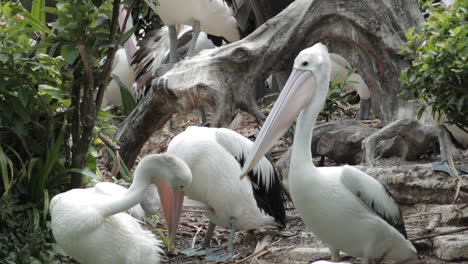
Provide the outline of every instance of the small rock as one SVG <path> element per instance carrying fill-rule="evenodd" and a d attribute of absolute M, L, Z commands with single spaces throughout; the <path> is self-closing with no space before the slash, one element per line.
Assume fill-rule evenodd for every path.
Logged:
<path fill-rule="evenodd" d="M 468 260 L 468 231 L 437 237 L 433 238 L 434 246 L 434 251 L 436 255 L 439 259 L 450 261 L 463 259 Z M 460 227 L 444 227 L 442 228 L 437 228 L 435 233 L 445 232 L 457 229 Z"/>

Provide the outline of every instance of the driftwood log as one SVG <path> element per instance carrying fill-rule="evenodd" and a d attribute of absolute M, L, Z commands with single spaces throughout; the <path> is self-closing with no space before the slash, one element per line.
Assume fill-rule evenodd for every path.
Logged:
<path fill-rule="evenodd" d="M 363 157 L 361 147 L 361 142 L 378 129 L 368 127 L 361 124 L 352 125 L 330 131 L 318 136 L 316 150 L 317 154 L 322 155 L 337 162 L 342 164 L 344 163 L 353 165 L 361 163 Z"/>
<path fill-rule="evenodd" d="M 397 53 L 405 39 L 405 32 L 412 26 L 421 26 L 423 18 L 416 0 L 351 1 L 345 0 L 297 0 L 276 16 L 272 18 L 243 40 L 215 49 L 202 51 L 198 55 L 180 62 L 158 79 L 153 80 L 153 85 L 140 104 L 123 123 L 115 137 L 121 144 L 121 156 L 128 166 L 132 165 L 142 146 L 152 134 L 164 124 L 174 112 L 189 112 L 200 106 L 211 107 L 215 110 L 214 125 L 227 126 L 230 122 L 236 108 L 244 109 L 259 119 L 265 118 L 255 100 L 255 87 L 264 81 L 271 73 L 289 69 L 299 51 L 318 42 L 325 42 L 331 52 L 340 54 L 359 69 L 371 92 L 373 103 L 373 112 L 385 123 L 392 121 L 399 107 L 407 103 L 397 98 L 400 72 L 407 65 Z"/>

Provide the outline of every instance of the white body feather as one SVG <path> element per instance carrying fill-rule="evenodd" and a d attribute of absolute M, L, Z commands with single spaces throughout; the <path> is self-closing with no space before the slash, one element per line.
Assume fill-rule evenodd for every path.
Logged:
<path fill-rule="evenodd" d="M 151 0 L 145 0 L 148 4 L 160 17 L 166 25 L 173 25 L 182 24 L 192 26 L 196 20 L 200 22 L 201 30 L 209 34 L 225 37 L 230 43 L 240 39 L 240 35 L 237 27 L 237 23 L 230 8 L 221 0 L 159 0 L 159 5 L 157 5 Z"/>
<path fill-rule="evenodd" d="M 388 196 L 377 181 L 368 175 L 354 168 L 348 166 L 342 167 L 325 167 L 317 168 L 304 164 L 300 166 L 291 166 L 290 179 L 290 190 L 293 201 L 301 217 L 313 233 L 331 247 L 345 252 L 355 257 L 378 258 L 384 255 L 389 259 L 402 260 L 409 258 L 414 255 L 416 251 L 411 243 L 403 237 L 403 235 L 374 212 L 370 210 L 356 194 L 358 192 L 368 192 L 361 194 L 367 198 L 372 197 L 381 209 L 394 216 L 399 215 L 398 208 L 392 198 Z"/>
<path fill-rule="evenodd" d="M 125 194 L 127 190 L 126 188 L 117 184 L 109 182 L 101 182 L 96 184 L 94 188 L 96 193 L 112 196 L 121 196 Z M 130 214 L 130 215 L 139 220 L 143 221 L 145 217 L 145 212 L 141 206 L 142 205 L 138 204 L 126 211 Z M 148 189 L 151 187 L 155 189 L 157 188 L 153 185 L 149 185 Z M 156 197 L 159 198 L 159 196 Z"/>
<path fill-rule="evenodd" d="M 193 176 L 192 184 L 184 191 L 188 198 L 204 203 L 214 210 L 214 213 L 206 213 L 211 221 L 220 226 L 229 227 L 229 219 L 232 215 L 237 218 L 237 228 L 242 229 L 252 229 L 267 225 L 278 225 L 271 216 L 264 214 L 258 207 L 253 193 L 252 184 L 248 178 L 240 179 L 241 167 L 235 156 L 247 153 L 253 142 L 237 133 L 228 129 L 199 127 L 192 126 L 174 138 L 168 146 L 167 153 L 174 155 L 185 161 L 190 168 Z M 273 167 L 265 157 L 254 169 L 261 170 L 267 178 L 273 174 Z"/>
<path fill-rule="evenodd" d="M 346 59 L 340 55 L 331 53 L 330 55 L 331 61 L 331 77 L 332 81 L 337 82 L 344 83 L 346 77 L 349 71 L 352 67 Z M 369 89 L 367 85 L 360 75 L 356 73 L 352 73 L 346 80 L 347 84 L 343 87 L 347 91 L 356 91 L 362 99 L 366 100 L 370 98 L 370 93 Z"/>
<path fill-rule="evenodd" d="M 93 187 L 87 189 L 74 189 L 64 193 L 56 195 L 52 200 L 50 205 L 51 219 L 51 225 L 54 237 L 61 248 L 70 256 L 82 264 L 103 264 L 107 263 L 124 264 L 152 264 L 160 262 L 161 244 L 150 231 L 144 230 L 136 219 L 125 213 L 119 213 L 106 218 L 103 217 L 99 205 L 116 198 L 108 195 L 97 193 Z"/>
<path fill-rule="evenodd" d="M 123 48 L 116 51 L 112 74 L 118 76 L 120 80 L 130 92 L 133 96 L 133 93 L 131 92 L 133 83 L 135 80 L 135 75 L 130 67 L 125 51 Z M 102 104 L 102 108 L 108 105 L 122 105 L 122 99 L 120 89 L 120 87 L 117 82 L 113 79 L 109 84 L 106 89 Z"/>

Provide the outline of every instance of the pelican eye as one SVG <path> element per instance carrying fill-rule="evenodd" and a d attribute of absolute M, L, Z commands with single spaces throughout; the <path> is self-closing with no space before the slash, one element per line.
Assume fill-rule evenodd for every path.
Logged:
<path fill-rule="evenodd" d="M 304 61 L 302 64 L 302 66 L 306 66 L 310 63 L 308 61 Z"/>
<path fill-rule="evenodd" d="M 183 189 L 185 187 L 182 185 L 180 185 L 180 189 Z"/>

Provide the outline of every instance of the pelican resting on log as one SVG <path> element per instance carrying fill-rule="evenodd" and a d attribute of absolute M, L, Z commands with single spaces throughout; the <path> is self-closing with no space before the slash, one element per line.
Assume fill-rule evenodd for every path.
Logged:
<path fill-rule="evenodd" d="M 153 11 L 157 13 L 164 23 L 169 28 L 170 50 L 170 63 L 177 63 L 177 38 L 176 25 L 180 24 L 193 26 L 193 34 L 189 50 L 187 54 L 188 57 L 195 55 L 196 42 L 201 31 L 208 33 L 208 34 L 224 38 L 229 42 L 233 42 L 240 39 L 240 33 L 233 12 L 235 5 L 235 0 L 157 0 L 144 0 Z"/>
<path fill-rule="evenodd" d="M 171 235 L 176 233 L 170 228 L 176 228 L 183 199 L 179 199 L 182 189 L 190 185 L 192 177 L 190 170 L 185 163 L 176 157 L 168 154 L 160 155 L 148 155 L 140 162 L 135 171 L 134 181 L 130 187 L 123 195 L 113 196 L 102 193 L 95 188 L 79 189 L 74 189 L 54 196 L 50 204 L 51 226 L 53 235 L 59 246 L 70 256 L 82 264 L 102 264 L 113 263 L 132 264 L 136 263 L 143 264 L 149 264 L 160 263 L 161 242 L 155 238 L 153 233 L 142 228 L 138 220 L 123 212 L 139 204 L 148 186 L 153 183 L 158 187 L 165 216 L 175 222 L 167 222 Z M 174 236 L 169 236 L 169 248 L 174 244 Z M 167 204 L 168 200 L 174 204 Z"/>
<path fill-rule="evenodd" d="M 190 169 L 193 177 L 191 185 L 184 189 L 185 194 L 191 199 L 202 203 L 212 210 L 205 213 L 211 222 L 205 234 L 205 238 L 198 248 L 186 249 L 181 252 L 187 255 L 206 255 L 206 261 L 225 261 L 233 256 L 233 243 L 235 232 L 239 230 L 255 229 L 262 226 L 285 226 L 285 212 L 283 190 L 280 180 L 272 164 L 264 157 L 260 158 L 258 163 L 246 179 L 240 180 L 239 175 L 248 150 L 252 147 L 253 142 L 232 130 L 221 128 L 198 127 L 192 126 L 172 139 L 168 146 L 167 153 L 176 156 L 185 162 Z M 231 230 L 226 250 L 219 248 L 210 248 L 211 237 L 217 224 Z"/>
<path fill-rule="evenodd" d="M 325 102 L 328 93 L 331 71 L 330 58 L 327 47 L 319 43 L 300 52 L 294 62 L 293 70 L 286 84 L 262 128 L 244 166 L 241 176 L 242 179 L 257 163 L 260 159 L 288 129 L 298 115 L 291 154 L 289 183 L 292 200 L 305 223 L 316 236 L 327 244 L 331 253 L 331 260 L 335 262 L 340 260 L 340 250 L 354 257 L 362 258 L 362 264 L 377 263 L 384 259 L 390 259 L 402 264 L 418 260 L 417 251 L 408 239 L 399 207 L 383 184 L 365 173 L 351 166 L 335 167 L 314 167 L 310 148 L 314 123 Z"/>

